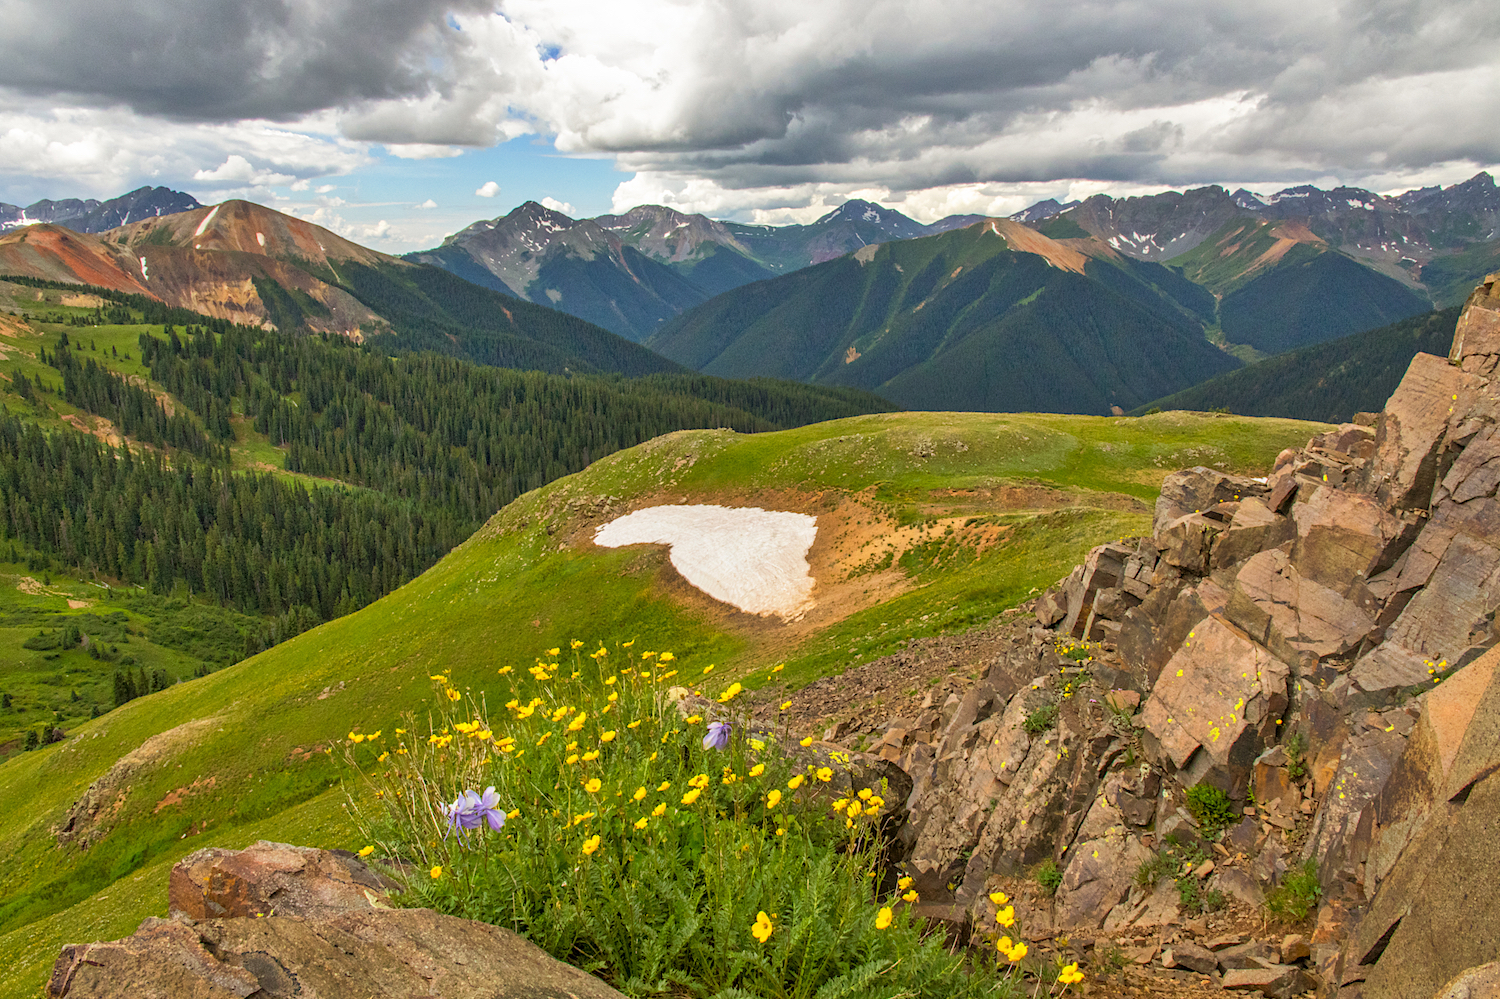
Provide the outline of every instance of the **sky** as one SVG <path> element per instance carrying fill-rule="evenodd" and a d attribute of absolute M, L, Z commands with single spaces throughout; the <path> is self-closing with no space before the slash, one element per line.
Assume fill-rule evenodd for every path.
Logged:
<path fill-rule="evenodd" d="M 1385 193 L 1460 181 L 1500 163 L 1500 23 L 1491 0 L 1068 0 L 67 0 L 0 0 L 0 201 L 23 206 L 42 198 L 108 198 L 146 184 L 185 190 L 205 203 L 244 197 L 311 220 L 388 253 L 428 247 L 475 220 L 500 216 L 529 199 L 582 218 L 653 202 L 714 217 L 779 224 L 810 221 L 853 196 L 879 202 L 926 223 L 953 213 L 1011 214 L 1047 197 L 1129 196 L 1215 183 L 1269 193 L 1293 184 L 1354 185 Z"/>

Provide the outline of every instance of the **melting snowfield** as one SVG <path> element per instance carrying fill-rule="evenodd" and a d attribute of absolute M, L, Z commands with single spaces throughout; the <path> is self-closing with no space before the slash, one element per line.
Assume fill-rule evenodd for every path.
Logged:
<path fill-rule="evenodd" d="M 814 583 L 806 557 L 816 537 L 816 518 L 805 514 L 707 505 L 675 505 L 644 508 L 605 524 L 596 531 L 595 543 L 605 548 L 647 543 L 670 545 L 670 562 L 687 581 L 716 599 L 753 614 L 795 620 L 813 606 L 811 595 Z"/>

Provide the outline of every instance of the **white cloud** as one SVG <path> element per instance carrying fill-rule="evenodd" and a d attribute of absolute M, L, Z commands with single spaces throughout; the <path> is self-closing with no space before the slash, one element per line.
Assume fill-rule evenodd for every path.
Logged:
<path fill-rule="evenodd" d="M 492 198 L 498 195 L 501 189 L 499 184 L 492 180 L 486 182 L 474 192 L 476 196 L 487 198 Z"/>
<path fill-rule="evenodd" d="M 430 198 L 413 206 L 416 210 L 425 210 L 436 209 L 438 206 L 437 202 Z"/>
<path fill-rule="evenodd" d="M 574 216 L 577 214 L 577 210 L 572 204 L 554 199 L 550 197 L 543 197 L 540 203 L 545 207 L 553 211 L 559 212 L 565 215 Z"/>

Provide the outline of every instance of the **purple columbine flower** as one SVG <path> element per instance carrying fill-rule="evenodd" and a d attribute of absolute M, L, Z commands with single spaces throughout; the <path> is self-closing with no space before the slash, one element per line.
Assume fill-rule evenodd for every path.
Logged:
<path fill-rule="evenodd" d="M 709 723 L 707 733 L 702 741 L 703 749 L 709 749 L 722 750 L 726 748 L 730 737 L 731 726 L 728 722 L 715 721 Z"/>
<path fill-rule="evenodd" d="M 444 809 L 450 831 L 460 834 L 475 830 L 487 823 L 492 830 L 498 831 L 504 826 L 505 814 L 499 807 L 499 798 L 494 786 L 488 786 L 482 795 L 472 790 L 466 790 Z"/>

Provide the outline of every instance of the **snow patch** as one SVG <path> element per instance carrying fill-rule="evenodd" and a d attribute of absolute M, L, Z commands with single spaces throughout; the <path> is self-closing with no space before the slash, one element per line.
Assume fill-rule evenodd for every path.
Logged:
<path fill-rule="evenodd" d="M 140 267 L 143 278 L 143 280 L 149 280 L 149 277 L 146 258 L 143 256 L 140 260 Z"/>
<path fill-rule="evenodd" d="M 202 220 L 193 235 L 194 239 L 202 235 L 217 214 L 219 208 L 216 204 Z"/>
<path fill-rule="evenodd" d="M 806 557 L 817 535 L 816 518 L 809 515 L 756 508 L 731 508 L 715 505 L 675 505 L 644 508 L 617 519 L 597 529 L 594 542 L 602 547 L 618 547 L 635 544 L 668 544 L 672 566 L 691 584 L 716 599 L 753 614 L 796 620 L 814 605 L 811 594 L 815 584 Z"/>
<path fill-rule="evenodd" d="M 265 238 L 262 232 L 256 232 L 256 239 L 259 245 L 263 248 L 265 247 Z"/>

